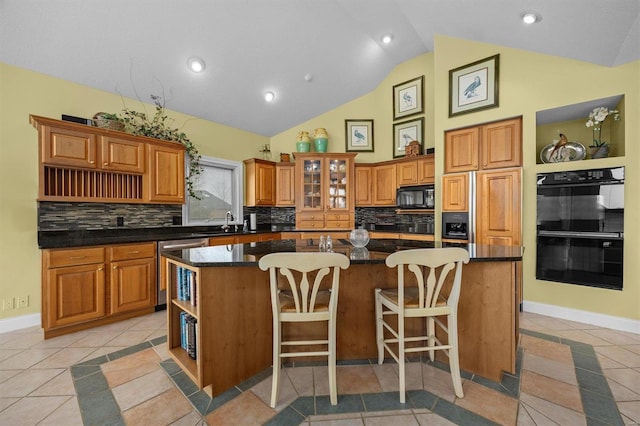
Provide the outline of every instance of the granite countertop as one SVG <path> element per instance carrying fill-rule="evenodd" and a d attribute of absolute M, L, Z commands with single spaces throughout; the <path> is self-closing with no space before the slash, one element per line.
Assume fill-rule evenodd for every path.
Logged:
<path fill-rule="evenodd" d="M 163 255 L 171 259 L 196 267 L 247 266 L 257 266 L 259 259 L 266 254 L 277 252 L 310 252 L 318 250 L 318 241 L 313 239 L 284 240 L 242 244 L 214 246 L 166 252 Z M 341 240 L 334 240 L 334 252 L 342 253 L 348 256 L 353 264 L 372 264 L 383 263 L 388 255 L 397 251 L 418 248 L 451 247 L 461 247 L 470 251 L 470 262 L 522 261 L 523 248 L 519 246 L 498 246 L 418 241 L 412 240 L 378 239 L 371 239 L 365 248 L 355 248 L 346 240 Z"/>
<path fill-rule="evenodd" d="M 276 232 L 304 232 L 295 229 L 290 226 L 276 226 L 267 223 L 266 225 L 259 225 L 256 231 L 243 232 L 240 227 L 236 233 L 233 225 L 230 232 L 223 232 L 219 225 L 211 226 L 175 226 L 132 228 L 126 227 L 73 229 L 55 230 L 44 230 L 38 231 L 38 248 L 45 249 L 75 247 L 109 244 L 117 244 L 141 242 L 203 238 L 236 235 L 246 235 Z M 323 232 L 330 232 L 333 230 L 323 230 Z M 335 231 L 345 231 L 341 229 Z"/>

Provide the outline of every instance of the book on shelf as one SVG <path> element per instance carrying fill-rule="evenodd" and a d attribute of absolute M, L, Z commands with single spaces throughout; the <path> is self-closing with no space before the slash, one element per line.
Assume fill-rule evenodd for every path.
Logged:
<path fill-rule="evenodd" d="M 191 315 L 185 312 L 180 312 L 180 344 L 182 349 L 185 350 L 190 358 L 196 359 L 197 355 L 197 319 Z"/>
<path fill-rule="evenodd" d="M 176 269 L 176 291 L 177 299 L 181 301 L 188 301 L 194 306 L 197 304 L 196 289 L 195 281 L 196 283 L 195 271 L 179 266 Z"/>

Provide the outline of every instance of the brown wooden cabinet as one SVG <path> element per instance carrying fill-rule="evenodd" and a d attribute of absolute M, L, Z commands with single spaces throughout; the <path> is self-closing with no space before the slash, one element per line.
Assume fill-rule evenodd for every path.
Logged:
<path fill-rule="evenodd" d="M 106 311 L 105 294 L 105 261 L 104 248 L 99 248 L 47 250 L 43 251 L 42 322 L 46 338 L 48 330 L 89 321 L 103 317 Z"/>
<path fill-rule="evenodd" d="M 373 205 L 378 206 L 396 206 L 396 191 L 397 187 L 396 180 L 396 163 L 392 164 L 384 164 L 376 165 L 373 169 L 373 177 L 372 181 L 373 185 Z"/>
<path fill-rule="evenodd" d="M 354 158 L 356 154 L 340 153 L 321 154 L 317 153 L 296 153 L 296 229 L 333 229 L 338 228 L 353 229 L 355 222 L 355 205 Z"/>
<path fill-rule="evenodd" d="M 458 172 L 521 166 L 522 162 L 522 118 L 517 118 L 488 123 L 483 125 L 448 131 L 445 135 L 445 173 L 453 173 Z"/>
<path fill-rule="evenodd" d="M 274 162 L 252 158 L 244 161 L 245 169 L 245 204 L 248 206 L 274 206 L 276 201 L 276 170 Z"/>
<path fill-rule="evenodd" d="M 478 172 L 476 177 L 477 185 L 477 235 L 476 242 L 480 244 L 503 245 L 521 245 L 521 168 L 516 168 Z"/>
<path fill-rule="evenodd" d="M 435 171 L 434 156 L 431 154 L 408 160 L 399 160 L 396 165 L 397 178 L 396 183 L 398 187 L 405 186 L 429 184 L 434 183 L 435 175 Z"/>
<path fill-rule="evenodd" d="M 276 163 L 276 177 L 275 181 L 276 191 L 276 196 L 275 203 L 276 207 L 282 207 L 295 206 L 295 163 L 286 163 L 282 162 L 280 163 Z"/>
<path fill-rule="evenodd" d="M 84 247 L 42 250 L 42 323 L 45 339 L 119 320 L 153 312 L 156 299 L 156 242 L 150 243 Z"/>
<path fill-rule="evenodd" d="M 159 140 L 91 126 L 31 115 L 30 123 L 37 128 L 39 137 L 39 200 L 54 201 L 133 203 L 152 203 L 183 204 L 185 195 L 184 147 L 178 143 Z"/>
<path fill-rule="evenodd" d="M 117 313 L 155 306 L 156 302 L 156 250 L 155 243 L 142 243 L 116 246 L 108 248 L 110 263 L 110 279 L 111 313 Z"/>
<path fill-rule="evenodd" d="M 469 189 L 469 175 L 466 173 L 453 174 L 443 175 L 442 180 L 442 211 L 468 211 Z"/>
<path fill-rule="evenodd" d="M 373 201 L 372 174 L 373 166 L 366 164 L 355 164 L 355 206 L 373 206 Z"/>
<path fill-rule="evenodd" d="M 417 160 L 418 176 L 418 184 L 433 184 L 435 181 L 435 160 L 433 155 L 429 155 L 421 158 Z"/>
<path fill-rule="evenodd" d="M 184 204 L 185 200 L 184 159 L 184 149 L 181 144 L 172 143 L 165 144 L 148 144 L 148 170 L 147 199 L 151 202 L 159 202 L 175 204 Z"/>

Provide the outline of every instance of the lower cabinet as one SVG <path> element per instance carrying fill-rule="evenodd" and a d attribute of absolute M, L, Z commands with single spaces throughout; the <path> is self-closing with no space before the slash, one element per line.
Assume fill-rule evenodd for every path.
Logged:
<path fill-rule="evenodd" d="M 156 242 L 149 243 L 42 250 L 42 322 L 45 338 L 49 338 L 98 325 L 152 312 L 156 302 Z"/>

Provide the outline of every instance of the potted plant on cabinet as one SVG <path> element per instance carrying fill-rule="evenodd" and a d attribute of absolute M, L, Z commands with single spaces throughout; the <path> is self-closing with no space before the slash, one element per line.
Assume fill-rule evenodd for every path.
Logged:
<path fill-rule="evenodd" d="M 598 107 L 593 109 L 588 118 L 586 125 L 588 127 L 592 127 L 593 137 L 593 143 L 590 147 L 591 158 L 604 158 L 608 156 L 610 144 L 602 139 L 602 128 L 608 116 L 612 116 L 615 121 L 620 120 L 619 110 L 611 110 L 606 107 Z"/>

